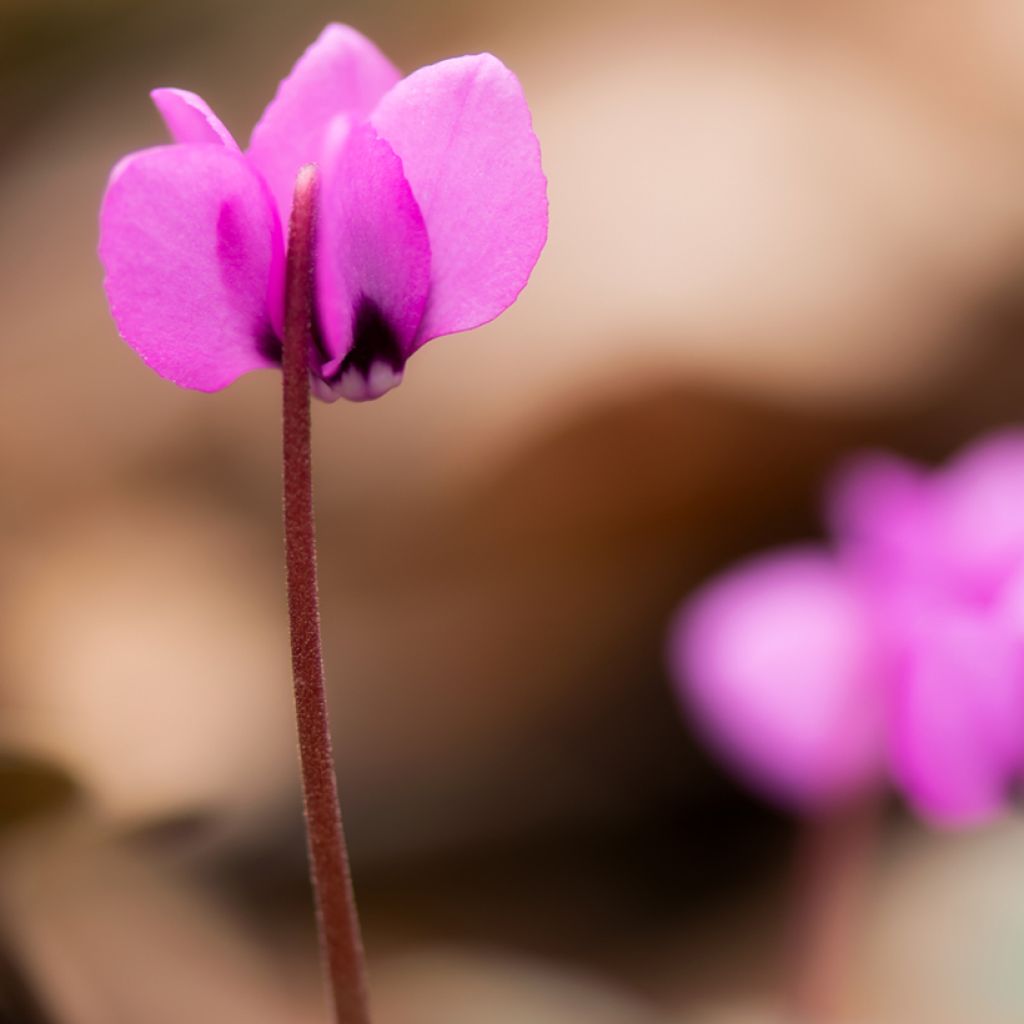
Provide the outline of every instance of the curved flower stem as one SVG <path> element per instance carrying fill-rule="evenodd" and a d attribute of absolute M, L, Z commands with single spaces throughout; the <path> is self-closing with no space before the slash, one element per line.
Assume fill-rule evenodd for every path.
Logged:
<path fill-rule="evenodd" d="M 798 1024 L 827 1024 L 842 1014 L 862 897 L 879 835 L 881 795 L 872 791 L 804 822 L 796 856 L 794 886 L 793 959 L 788 1008 Z"/>
<path fill-rule="evenodd" d="M 292 665 L 307 837 L 322 957 L 329 982 L 336 1024 L 370 1024 L 363 952 L 340 813 L 326 702 L 321 643 L 312 490 L 309 355 L 311 345 L 314 233 L 318 186 L 315 167 L 307 166 L 299 172 L 295 189 L 288 244 L 283 355 L 283 446 L 284 520 Z"/>

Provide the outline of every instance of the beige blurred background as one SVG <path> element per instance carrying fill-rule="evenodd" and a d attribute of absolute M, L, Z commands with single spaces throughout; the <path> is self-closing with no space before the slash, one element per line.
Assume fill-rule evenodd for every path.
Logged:
<path fill-rule="evenodd" d="M 147 90 L 169 84 L 201 92 L 243 141 L 283 73 L 329 19 L 355 24 L 407 69 L 455 54 L 491 49 L 518 73 L 530 99 L 550 181 L 551 241 L 522 300 L 493 326 L 435 343 L 413 360 L 404 386 L 377 404 L 317 406 L 314 423 L 325 637 L 341 783 L 380 1024 L 514 1024 L 777 1021 L 792 825 L 746 797 L 698 749 L 672 699 L 661 656 L 669 614 L 697 581 L 755 547 L 816 533 L 816 488 L 837 456 L 871 443 L 931 459 L 1024 411 L 1024 6 L 1013 0 L 751 0 L 747 2 L 174 0 L 0 0 L 0 1016 L 8 1024 L 323 1022 L 306 887 L 292 729 L 279 535 L 278 376 L 257 373 L 213 397 L 178 390 L 150 373 L 118 338 L 106 310 L 95 253 L 97 208 L 109 167 L 125 152 L 163 141 Z M 848 1001 L 851 1019 L 899 1024 L 1009 1024 L 1024 1018 L 1024 829 L 1011 822 L 969 837 L 930 834 L 895 810 L 888 819 L 862 915 Z"/>

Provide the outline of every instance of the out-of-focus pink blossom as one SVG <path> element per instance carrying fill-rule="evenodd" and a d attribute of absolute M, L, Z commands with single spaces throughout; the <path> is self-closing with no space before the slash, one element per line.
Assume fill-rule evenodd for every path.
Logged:
<path fill-rule="evenodd" d="M 321 182 L 316 242 L 314 350 L 310 355 L 314 391 L 320 398 L 370 399 L 398 384 L 408 358 L 429 340 L 488 323 L 516 300 L 539 256 L 547 235 L 546 183 L 525 97 L 515 76 L 491 54 L 459 57 L 421 69 L 404 78 L 371 42 L 347 26 L 330 25 L 302 56 L 261 117 L 244 152 L 203 99 L 180 89 L 157 89 L 151 95 L 175 143 L 130 154 L 115 166 L 103 201 L 99 250 L 110 307 L 122 336 L 157 373 L 183 386 L 205 391 L 220 390 L 245 372 L 280 363 L 284 280 L 284 243 L 297 171 L 307 163 L 319 165 Z"/>
<path fill-rule="evenodd" d="M 812 813 L 890 778 L 924 817 L 949 826 L 975 823 L 999 814 L 1024 775 L 1024 430 L 999 434 L 971 447 L 942 469 L 930 472 L 889 455 L 869 454 L 854 460 L 838 475 L 826 498 L 834 545 L 783 549 L 745 562 L 704 586 L 682 607 L 670 635 L 670 662 L 679 690 L 708 742 L 755 788 L 803 812 Z"/>

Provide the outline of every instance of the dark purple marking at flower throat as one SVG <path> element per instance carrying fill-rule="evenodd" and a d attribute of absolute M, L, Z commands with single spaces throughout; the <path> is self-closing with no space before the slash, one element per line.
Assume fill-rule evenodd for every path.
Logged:
<path fill-rule="evenodd" d="M 364 295 L 357 301 L 353 319 L 353 342 L 352 347 L 328 382 L 334 384 L 352 369 L 368 379 L 372 366 L 382 362 L 395 372 L 401 372 L 405 362 L 396 333 L 377 303 Z"/>
<path fill-rule="evenodd" d="M 272 364 L 281 365 L 283 352 L 282 342 L 269 324 L 264 325 L 257 338 L 257 347 L 261 354 Z"/>
<path fill-rule="evenodd" d="M 328 384 L 335 384 L 350 370 L 356 370 L 366 379 L 375 363 L 383 363 L 396 372 L 401 372 L 406 360 L 401 351 L 396 334 L 378 305 L 371 299 L 363 297 L 358 304 L 354 317 L 352 347 L 339 366 L 333 373 L 323 378 Z M 282 343 L 268 324 L 260 335 L 257 342 L 262 353 L 271 361 L 280 365 L 282 354 Z M 329 363 L 331 358 L 324 341 L 322 331 L 318 323 L 314 322 L 312 336 L 315 349 L 321 365 Z"/>

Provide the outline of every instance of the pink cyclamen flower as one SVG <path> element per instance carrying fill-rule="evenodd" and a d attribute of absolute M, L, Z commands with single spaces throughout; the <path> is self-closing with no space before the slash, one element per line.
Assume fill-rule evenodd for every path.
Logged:
<path fill-rule="evenodd" d="M 685 701 L 709 743 L 755 787 L 797 809 L 812 813 L 890 777 L 924 816 L 939 823 L 963 826 L 999 814 L 1024 776 L 1024 432 L 1006 432 L 971 447 L 943 469 L 931 473 L 889 455 L 868 455 L 854 461 L 837 478 L 827 501 L 835 542 L 832 549 L 809 546 L 781 550 L 749 560 L 704 587 L 681 608 L 670 637 L 670 663 Z"/>
<path fill-rule="evenodd" d="M 204 391 L 220 390 L 245 372 L 281 363 L 285 238 L 297 172 L 308 163 L 318 164 L 321 178 L 315 261 L 315 351 L 310 355 L 314 390 L 320 398 L 374 399 L 399 383 L 407 359 L 428 340 L 483 325 L 509 307 L 524 286 L 547 238 L 546 184 L 528 107 L 516 77 L 492 55 L 465 56 L 425 67 L 404 78 L 371 42 L 349 27 L 330 24 L 300 59 L 261 117 L 245 152 L 199 95 L 176 89 L 156 89 L 151 95 L 175 143 L 130 154 L 114 168 L 102 205 L 100 251 L 109 303 L 121 335 L 155 371 L 179 385 Z"/>

